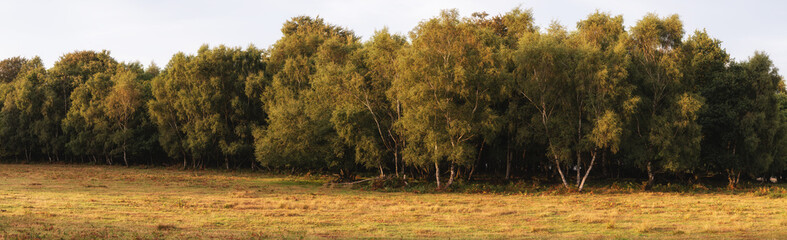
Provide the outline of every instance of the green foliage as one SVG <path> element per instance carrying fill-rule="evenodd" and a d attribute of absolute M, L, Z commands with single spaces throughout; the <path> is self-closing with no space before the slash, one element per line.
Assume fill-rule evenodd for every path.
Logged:
<path fill-rule="evenodd" d="M 41 123 L 43 127 L 39 136 L 47 154 L 56 158 L 68 152 L 78 155 L 101 155 L 105 136 L 96 136 L 98 141 L 93 141 L 93 135 L 99 133 L 104 126 L 95 126 L 88 123 L 94 117 L 98 118 L 101 113 L 94 110 L 99 101 L 94 101 L 92 94 L 98 94 L 98 99 L 105 92 L 109 78 L 113 75 L 118 63 L 110 56 L 108 51 L 97 52 L 91 51 L 78 51 L 62 56 L 48 72 L 48 77 L 43 89 L 45 97 L 43 108 L 44 118 Z M 80 117 L 80 114 L 89 115 L 89 117 Z"/>
<path fill-rule="evenodd" d="M 86 53 L 77 53 L 74 59 L 69 61 L 62 60 L 56 64 L 56 71 L 51 71 L 53 78 L 69 83 L 73 86 L 67 103 L 68 107 L 65 117 L 62 121 L 62 125 L 64 132 L 69 138 L 66 146 L 72 154 L 102 157 L 108 155 L 110 146 L 104 145 L 110 142 L 110 132 L 105 109 L 103 105 L 113 85 L 111 79 L 117 69 L 118 63 L 106 53 L 84 52 Z"/>
<path fill-rule="evenodd" d="M 397 56 L 407 43 L 403 36 L 390 34 L 387 29 L 380 30 L 361 48 L 354 51 L 350 60 L 346 62 L 344 66 L 335 66 L 334 77 L 330 78 L 322 77 L 317 86 L 319 91 L 326 91 L 336 98 L 336 105 L 331 118 L 331 122 L 336 130 L 339 137 L 343 139 L 348 146 L 354 148 L 355 161 L 368 168 L 377 167 L 384 174 L 383 166 L 389 164 L 383 159 L 389 159 L 393 155 L 396 174 L 398 174 L 400 146 L 403 142 L 398 132 L 393 128 L 393 124 L 399 117 L 399 103 L 395 97 L 389 98 L 390 89 L 397 74 L 395 67 Z"/>
<path fill-rule="evenodd" d="M 721 41 L 700 30 L 685 39 L 683 25 L 677 14 L 663 18 L 649 13 L 627 31 L 622 17 L 596 11 L 577 23 L 571 32 L 556 22 L 544 29 L 534 24 L 533 11 L 517 8 L 495 17 L 481 11 L 463 19 L 456 10 L 445 10 L 439 16 L 421 21 L 406 37 L 381 29 L 364 42 L 350 30 L 330 24 L 318 17 L 298 16 L 282 25 L 282 38 L 268 49 L 201 46 L 194 55 L 176 53 L 165 67 L 118 62 L 106 51 L 76 51 L 64 55 L 48 70 L 38 58 L 13 57 L 0 62 L 0 155 L 4 158 L 74 162 L 141 164 L 169 164 L 182 161 L 183 168 L 262 166 L 269 169 L 338 172 L 343 180 L 378 171 L 381 177 L 389 173 L 398 177 L 392 184 L 406 183 L 408 177 L 424 178 L 433 173 L 441 190 L 459 177 L 470 179 L 477 170 L 485 177 L 494 177 L 504 170 L 506 180 L 519 177 L 554 179 L 559 175 L 566 188 L 573 179 L 580 191 L 596 165 L 607 178 L 612 168 L 632 178 L 647 173 L 646 188 L 653 186 L 657 173 L 678 178 L 726 175 L 732 188 L 741 179 L 784 174 L 787 169 L 787 92 L 782 78 L 766 53 L 757 52 L 747 61 L 731 61 Z M 449 172 L 445 186 L 439 177 Z"/>
<path fill-rule="evenodd" d="M 147 111 L 146 102 L 152 98 L 149 81 L 157 72 L 143 72 L 138 63 L 119 67 L 116 74 L 111 79 L 113 86 L 103 102 L 103 106 L 109 131 L 110 155 L 122 154 L 124 162 L 128 166 L 127 154 L 139 158 L 145 153 L 153 152 L 158 143 L 155 134 L 155 127 L 151 121 Z"/>
<path fill-rule="evenodd" d="M 260 105 L 257 98 L 249 97 L 254 91 L 248 89 L 247 82 L 258 80 L 265 68 L 264 52 L 251 46 L 245 50 L 220 46 L 212 49 L 205 45 L 200 48 L 197 55 L 176 54 L 159 77 L 153 79 L 152 88 L 153 99 L 148 103 L 152 120 L 159 129 L 159 140 L 171 158 L 183 158 L 185 168 L 188 159 L 192 159 L 192 167 L 203 167 L 207 163 L 221 163 L 229 169 L 230 160 L 239 161 L 250 158 L 252 151 L 252 129 L 258 125 L 262 116 L 257 110 Z"/>
<path fill-rule="evenodd" d="M 336 99 L 329 91 L 320 90 L 327 85 L 349 75 L 354 71 L 347 63 L 352 57 L 355 50 L 361 47 L 358 38 L 350 31 L 324 23 L 323 19 L 300 16 L 287 21 L 282 29 L 283 36 L 274 46 L 270 54 L 268 73 L 272 76 L 272 80 L 262 97 L 264 111 L 267 115 L 267 125 L 255 131 L 255 154 L 258 161 L 264 166 L 279 167 L 320 168 L 344 169 L 353 162 L 346 160 L 347 147 L 344 140 L 339 137 L 331 122 Z"/>
<path fill-rule="evenodd" d="M 30 60 L 16 58 L 12 58 L 12 61 L 24 63 L 15 72 L 4 76 L 13 80 L 0 83 L 0 101 L 3 104 L 0 110 L 0 138 L 4 140 L 0 146 L 0 155 L 5 156 L 21 156 L 27 160 L 31 160 L 39 145 L 38 132 L 35 130 L 40 127 L 42 115 L 41 114 L 42 97 L 40 89 L 47 76 L 40 58 L 36 57 Z"/>
<path fill-rule="evenodd" d="M 619 147 L 622 134 L 622 120 L 629 112 L 619 106 L 630 97 L 630 84 L 623 82 L 627 74 L 625 68 L 629 56 L 623 45 L 623 33 L 622 18 L 597 13 L 578 23 L 578 32 L 569 33 L 561 25 L 553 24 L 547 33 L 537 33 L 525 34 L 520 41 L 518 48 L 511 54 L 515 68 L 512 72 L 514 79 L 511 88 L 517 92 L 516 97 L 526 101 L 534 108 L 541 126 L 537 128 L 525 124 L 521 127 L 542 131 L 538 134 L 546 137 L 548 148 L 547 155 L 556 165 L 564 184 L 568 185 L 562 170 L 564 165 L 575 166 L 577 187 L 581 190 L 584 183 L 582 169 L 586 177 L 595 162 L 597 153 L 608 149 L 614 153 Z M 587 152 L 592 157 L 589 163 L 582 159 Z M 571 162 L 572 153 L 576 158 L 576 162 Z"/>
<path fill-rule="evenodd" d="M 570 149 L 559 147 L 559 144 L 567 144 L 554 138 L 571 133 L 558 131 L 571 131 L 566 128 L 558 128 L 553 114 L 560 110 L 556 110 L 566 104 L 565 97 L 569 88 L 562 87 L 568 85 L 571 76 L 567 74 L 572 66 L 568 64 L 559 64 L 571 56 L 572 49 L 561 41 L 566 41 L 567 33 L 555 25 L 548 33 L 532 33 L 524 35 L 520 41 L 517 50 L 510 56 L 515 64 L 513 71 L 513 81 L 508 82 L 513 85 L 509 88 L 515 91 L 517 96 L 523 98 L 537 110 L 538 121 L 542 128 L 544 138 L 548 140 L 548 156 L 556 161 L 566 160 L 570 154 Z"/>
<path fill-rule="evenodd" d="M 476 146 L 470 140 L 481 138 L 485 129 L 495 127 L 498 118 L 490 106 L 492 96 L 498 86 L 492 48 L 484 44 L 479 37 L 480 28 L 467 20 L 460 20 L 456 10 L 442 11 L 441 16 L 422 22 L 410 35 L 412 46 L 403 53 L 400 60 L 401 78 L 394 80 L 395 89 L 408 89 L 397 93 L 397 98 L 402 101 L 403 113 L 398 125 L 405 129 L 405 134 L 408 144 L 404 153 L 404 161 L 415 165 L 426 166 L 433 164 L 437 167 L 444 162 L 450 163 L 452 167 L 449 183 L 453 177 L 453 165 L 468 166 L 476 154 Z"/>
<path fill-rule="evenodd" d="M 20 57 L 15 57 L 6 59 L 0 61 L 0 83 L 9 83 L 15 80 L 24 66 L 28 61 L 27 59 Z"/>
<path fill-rule="evenodd" d="M 618 151 L 622 137 L 624 121 L 629 120 L 634 111 L 625 107 L 627 102 L 636 102 L 638 98 L 631 93 L 634 87 L 630 82 L 625 81 L 628 74 L 627 67 L 630 63 L 630 56 L 625 44 L 627 36 L 624 29 L 622 16 L 611 16 L 607 14 L 596 12 L 577 24 L 577 37 L 587 45 L 589 52 L 597 55 L 585 62 L 587 70 L 595 68 L 595 72 L 589 76 L 585 83 L 580 86 L 586 96 L 584 102 L 582 110 L 586 116 L 588 122 L 593 125 L 587 138 L 590 149 L 609 149 L 613 154 Z"/>
<path fill-rule="evenodd" d="M 784 91 L 781 78 L 772 64 L 768 56 L 761 53 L 756 54 L 746 62 L 736 62 L 730 63 L 725 74 L 709 81 L 704 92 L 711 101 L 703 117 L 706 135 L 715 137 L 704 141 L 703 150 L 708 158 L 706 162 L 713 171 L 726 172 L 729 176 L 731 185 L 736 184 L 738 178 L 741 173 L 758 176 L 771 170 L 773 165 L 783 166 L 781 162 L 784 158 L 783 144 L 784 134 L 784 117 L 780 112 L 780 105 L 779 94 Z"/>
<path fill-rule="evenodd" d="M 678 173 L 692 170 L 698 164 L 701 134 L 701 126 L 697 123 L 696 118 L 703 101 L 690 81 L 685 79 L 681 70 L 681 40 L 684 33 L 682 23 L 676 14 L 661 19 L 656 14 L 648 14 L 631 29 L 628 46 L 632 56 L 630 81 L 636 86 L 635 94 L 639 95 L 638 113 L 630 126 L 633 130 L 630 134 L 631 139 L 626 146 L 631 159 L 639 166 L 648 172 L 648 185 L 652 185 L 656 171 Z"/>

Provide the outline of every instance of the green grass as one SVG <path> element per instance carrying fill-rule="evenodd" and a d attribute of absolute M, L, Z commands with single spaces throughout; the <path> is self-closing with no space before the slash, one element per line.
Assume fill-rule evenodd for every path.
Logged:
<path fill-rule="evenodd" d="M 615 185 L 591 187 L 587 194 L 552 192 L 548 186 L 539 190 L 523 186 L 507 185 L 505 194 L 465 193 L 494 188 L 480 185 L 463 186 L 463 193 L 439 193 L 385 192 L 352 189 L 315 178 L 265 175 L 257 173 L 232 173 L 217 171 L 185 171 L 157 168 L 149 169 L 99 166 L 51 165 L 0 165 L 0 239 L 64 238 L 69 239 L 168 239 L 201 238 L 241 239 L 258 238 L 447 238 L 460 239 L 471 238 L 498 239 L 521 238 L 671 238 L 676 239 L 695 238 L 749 238 L 754 239 L 787 237 L 787 203 L 783 185 L 755 187 L 745 191 L 697 191 L 682 193 L 680 189 L 672 191 L 643 192 L 630 187 Z M 517 188 L 525 189 L 531 193 L 518 193 Z"/>

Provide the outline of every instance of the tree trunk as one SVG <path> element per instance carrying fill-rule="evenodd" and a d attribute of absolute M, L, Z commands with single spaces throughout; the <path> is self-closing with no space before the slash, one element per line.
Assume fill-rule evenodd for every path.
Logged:
<path fill-rule="evenodd" d="M 579 184 L 578 191 L 580 192 L 582 191 L 585 183 L 594 164 L 596 157 L 597 153 L 598 152 L 594 151 L 590 154 L 592 155 L 591 161 L 587 169 L 583 178 L 580 185 Z"/>
<path fill-rule="evenodd" d="M 738 171 L 736 174 L 735 170 L 731 169 L 729 169 L 727 170 L 728 176 L 728 188 L 730 189 L 734 189 L 736 188 L 739 181 L 741 171 Z"/>
<path fill-rule="evenodd" d="M 399 172 L 399 168 L 398 153 L 398 149 L 395 149 L 394 152 L 395 167 L 395 171 L 396 177 L 398 177 L 400 176 Z"/>
<path fill-rule="evenodd" d="M 129 165 L 127 159 L 127 154 L 125 149 L 123 152 L 123 159 L 126 167 L 130 166 Z"/>
<path fill-rule="evenodd" d="M 382 165 L 382 163 L 380 163 L 379 162 L 378 167 L 380 171 L 380 178 L 384 178 L 385 176 Z"/>
<path fill-rule="evenodd" d="M 602 174 L 605 178 L 610 176 L 608 174 L 607 164 L 608 166 L 606 159 L 606 150 L 602 150 L 601 163 L 602 170 Z"/>
<path fill-rule="evenodd" d="M 555 161 L 558 172 L 561 178 L 562 182 L 564 186 L 564 187 L 569 188 L 569 187 L 564 174 L 563 173 L 557 156 L 555 156 Z"/>
<path fill-rule="evenodd" d="M 576 156 L 577 157 L 576 164 L 576 186 L 578 189 L 581 183 L 581 152 L 578 150 L 577 149 Z"/>
<path fill-rule="evenodd" d="M 471 168 L 467 178 L 467 181 L 470 181 L 474 172 L 474 171 L 476 167 L 474 164 Z"/>
<path fill-rule="evenodd" d="M 734 179 L 733 177 L 734 175 L 733 170 L 729 169 L 727 169 L 728 181 L 728 189 L 734 189 L 735 187 Z"/>
<path fill-rule="evenodd" d="M 435 175 L 436 179 L 437 189 L 441 189 L 440 174 L 439 166 L 438 162 L 435 162 Z"/>
<path fill-rule="evenodd" d="M 527 150 L 525 148 L 522 153 L 522 160 L 523 164 L 526 164 L 526 154 Z M 527 165 L 525 165 L 526 167 L 524 169 L 524 173 L 527 173 Z"/>
<path fill-rule="evenodd" d="M 470 181 L 474 172 L 474 171 L 476 168 L 477 163 L 480 162 L 481 155 L 483 151 L 485 143 L 485 139 L 484 139 L 480 147 L 477 158 L 473 164 L 468 175 L 467 180 L 468 181 Z"/>
<path fill-rule="evenodd" d="M 130 166 L 129 165 L 127 159 L 126 144 L 124 140 L 123 147 L 123 159 L 126 167 Z"/>
<path fill-rule="evenodd" d="M 451 163 L 450 171 L 449 175 L 450 173 L 449 179 L 445 186 L 446 189 L 450 187 L 452 184 L 454 180 L 455 172 L 455 164 L 453 163 Z"/>
<path fill-rule="evenodd" d="M 652 169 L 652 161 L 649 160 L 647 163 L 646 170 L 647 168 L 648 180 L 644 188 L 646 190 L 650 190 L 652 187 L 654 182 L 655 176 L 655 175 Z"/>
<path fill-rule="evenodd" d="M 505 180 L 509 180 L 510 179 L 511 163 L 512 153 L 510 149 L 510 143 L 509 143 L 507 148 L 506 157 L 506 165 Z"/>

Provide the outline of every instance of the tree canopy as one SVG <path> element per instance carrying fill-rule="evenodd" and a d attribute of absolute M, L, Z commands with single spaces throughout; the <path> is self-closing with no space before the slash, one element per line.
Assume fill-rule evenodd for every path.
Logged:
<path fill-rule="evenodd" d="M 579 21 L 574 31 L 556 22 L 548 26 L 535 26 L 532 10 L 518 8 L 495 16 L 480 11 L 464 18 L 457 10 L 444 10 L 437 16 L 423 20 L 406 36 L 382 28 L 364 40 L 349 29 L 331 24 L 319 17 L 297 16 L 283 23 L 281 39 L 266 49 L 202 45 L 195 54 L 175 53 L 165 67 L 115 60 L 108 51 L 76 51 L 65 54 L 48 70 L 39 58 L 11 57 L 0 62 L 0 156 L 5 160 L 122 164 L 177 165 L 185 168 L 263 169 L 281 171 L 336 173 L 344 181 L 359 176 L 433 179 L 440 190 L 481 173 L 485 179 L 545 178 L 581 192 L 588 179 L 628 177 L 643 179 L 644 188 L 672 179 L 726 178 L 732 189 L 742 179 L 783 175 L 787 169 L 787 93 L 783 79 L 766 52 L 756 52 L 746 60 L 733 60 L 720 41 L 704 30 L 695 30 L 688 36 L 678 15 L 659 16 L 650 12 L 627 29 L 622 17 L 598 11 Z"/>

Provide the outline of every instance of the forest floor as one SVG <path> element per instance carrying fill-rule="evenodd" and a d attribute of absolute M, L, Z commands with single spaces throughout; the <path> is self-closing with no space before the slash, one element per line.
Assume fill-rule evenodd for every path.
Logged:
<path fill-rule="evenodd" d="M 745 191 L 675 192 L 650 192 L 636 191 L 624 193 L 609 191 L 610 187 L 591 187 L 587 193 L 552 193 L 548 191 L 513 193 L 417 193 L 401 191 L 386 192 L 354 189 L 329 183 L 318 178 L 269 175 L 247 172 L 226 172 L 215 170 L 189 171 L 161 168 L 67 165 L 22 165 L 0 164 L 0 239 L 173 239 L 196 238 L 245 239 L 256 238 L 405 238 L 499 239 L 520 238 L 649 238 L 780 239 L 787 238 L 787 199 L 783 185 L 765 185 Z"/>

